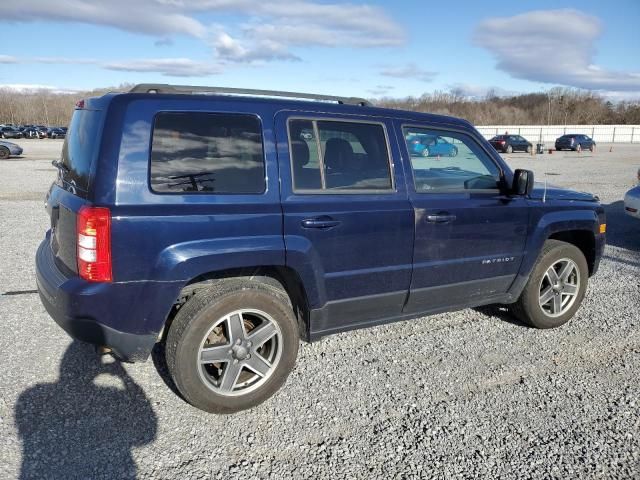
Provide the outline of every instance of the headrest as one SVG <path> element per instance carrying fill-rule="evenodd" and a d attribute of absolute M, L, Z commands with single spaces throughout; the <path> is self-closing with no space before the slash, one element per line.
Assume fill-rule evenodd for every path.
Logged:
<path fill-rule="evenodd" d="M 351 145 L 347 140 L 340 138 L 332 138 L 327 141 L 325 146 L 324 163 L 326 168 L 333 169 L 340 171 L 344 171 L 349 166 L 348 164 L 352 161 L 353 155 L 353 149 Z"/>
<path fill-rule="evenodd" d="M 291 149 L 292 163 L 295 165 L 293 166 L 299 168 L 308 164 L 310 156 L 309 148 L 307 144 L 304 140 L 291 140 Z"/>

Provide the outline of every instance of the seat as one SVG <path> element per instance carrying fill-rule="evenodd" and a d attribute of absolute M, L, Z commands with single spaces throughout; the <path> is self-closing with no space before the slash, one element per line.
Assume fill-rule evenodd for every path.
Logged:
<path fill-rule="evenodd" d="M 310 153 L 307 143 L 303 140 L 291 140 L 291 160 L 293 168 L 294 182 L 295 189 L 321 189 L 320 171 L 315 168 L 304 168 L 309 163 Z"/>
<path fill-rule="evenodd" d="M 355 161 L 353 149 L 351 145 L 347 140 L 340 138 L 330 138 L 325 145 L 324 162 L 326 175 L 325 176 L 326 184 L 327 188 L 342 188 L 352 186 L 357 180 L 358 173 L 357 170 L 357 162 Z"/>

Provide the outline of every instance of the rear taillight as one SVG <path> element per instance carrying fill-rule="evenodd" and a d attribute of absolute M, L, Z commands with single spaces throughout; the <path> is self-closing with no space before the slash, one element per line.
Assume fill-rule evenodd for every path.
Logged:
<path fill-rule="evenodd" d="M 502 145 L 506 143 L 504 140 L 500 140 L 502 141 L 498 142 Z"/>
<path fill-rule="evenodd" d="M 87 281 L 96 282 L 112 282 L 111 241 L 111 215 L 108 208 L 100 207 L 85 207 L 81 208 L 77 215 L 77 259 L 79 276 Z"/>
<path fill-rule="evenodd" d="M 571 145 L 572 144 L 574 144 L 574 140 L 572 137 L 570 140 Z"/>

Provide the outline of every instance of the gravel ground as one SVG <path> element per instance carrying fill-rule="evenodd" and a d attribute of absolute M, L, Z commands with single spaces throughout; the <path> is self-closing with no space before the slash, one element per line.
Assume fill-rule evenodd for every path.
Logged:
<path fill-rule="evenodd" d="M 4 181 L 0 186 L 0 292 L 27 292 L 0 296 L 0 365 L 0 478 L 42 478 L 426 478 L 640 478 L 640 287 L 640 223 L 622 214 L 622 195 L 630 187 L 639 166 L 640 145 L 599 145 L 598 154 L 557 153 L 533 157 L 521 154 L 507 156 L 512 166 L 533 168 L 539 180 L 546 171 L 550 183 L 597 193 L 608 210 L 608 245 L 598 275 L 592 279 L 582 308 L 570 323 L 551 332 L 525 328 L 500 309 L 467 310 L 332 336 L 312 345 L 302 344 L 296 368 L 284 388 L 266 403 L 250 411 L 230 416 L 210 416 L 185 404 L 167 385 L 159 352 L 146 364 L 125 364 L 97 358 L 91 348 L 71 341 L 48 317 L 35 294 L 27 293 L 35 288 L 33 256 L 48 224 L 41 200 L 55 172 L 48 162 L 59 155 L 60 141 L 24 141 L 25 157 L 1 162 Z"/>

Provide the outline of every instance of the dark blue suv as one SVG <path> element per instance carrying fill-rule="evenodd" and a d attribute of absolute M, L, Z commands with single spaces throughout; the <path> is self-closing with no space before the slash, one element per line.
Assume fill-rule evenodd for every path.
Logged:
<path fill-rule="evenodd" d="M 507 304 L 520 319 L 538 328 L 556 327 L 568 321 L 580 306 L 590 276 L 596 272 L 605 241 L 605 212 L 594 195 L 553 188 L 534 187 L 531 171 L 511 171 L 490 144 L 466 121 L 443 116 L 376 108 L 359 99 L 263 91 L 141 84 L 128 92 L 79 101 L 57 166 L 59 173 L 45 200 L 52 224 L 37 252 L 37 282 L 42 302 L 55 321 L 74 338 L 94 344 L 125 361 L 145 361 L 155 343 L 164 342 L 169 372 L 185 399 L 202 410 L 227 413 L 251 407 L 268 398 L 282 385 L 294 365 L 300 340 L 311 341 L 332 333 L 486 304 Z M 456 146 L 457 156 L 423 156 L 405 140 L 426 136 Z"/>

